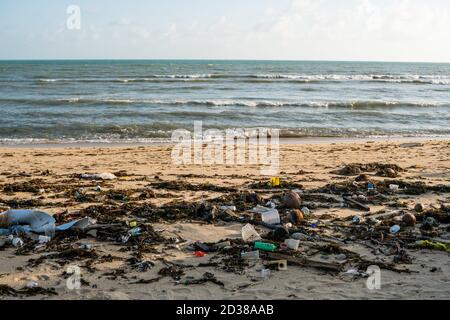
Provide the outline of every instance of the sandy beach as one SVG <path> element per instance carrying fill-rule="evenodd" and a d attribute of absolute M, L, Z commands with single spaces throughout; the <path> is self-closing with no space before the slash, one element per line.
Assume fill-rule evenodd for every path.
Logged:
<path fill-rule="evenodd" d="M 257 166 L 214 165 L 210 166 L 174 165 L 171 159 L 171 145 L 78 147 L 74 146 L 46 147 L 0 147 L 0 209 L 36 209 L 53 214 L 58 222 L 89 216 L 102 225 L 113 224 L 120 225 L 114 229 L 62 233 L 42 247 L 33 240 L 24 238 L 25 246 L 18 248 L 6 243 L 0 249 L 0 299 L 420 299 L 448 299 L 450 295 L 450 256 L 448 252 L 415 247 L 416 240 L 430 239 L 445 244 L 450 243 L 449 215 L 450 197 L 450 141 L 443 139 L 417 142 L 399 141 L 367 141 L 282 144 L 280 148 L 281 188 L 270 188 L 267 184 L 269 177 L 261 175 Z M 306 237 L 300 243 L 299 251 L 302 256 L 342 267 L 338 272 L 307 265 L 295 265 L 289 262 L 286 271 L 273 270 L 267 279 L 260 278 L 260 269 L 270 258 L 248 261 L 239 259 L 242 250 L 241 229 L 247 221 L 258 221 L 249 210 L 257 204 L 241 199 L 254 192 L 265 201 L 273 200 L 279 206 L 282 222 L 289 222 L 289 210 L 282 208 L 283 194 L 291 190 L 297 191 L 310 212 L 295 227 L 302 229 Z M 332 205 L 316 194 L 342 196 L 339 186 L 353 193 L 365 192 L 367 181 L 374 183 L 384 197 L 365 200 L 370 212 L 351 206 Z M 365 265 L 379 265 L 381 269 L 381 289 L 369 290 L 366 285 L 367 277 L 346 272 L 353 269 L 363 272 Z M 210 245 L 230 240 L 229 250 L 212 250 L 201 257 L 196 257 L 187 244 L 198 242 Z M 69 290 L 66 285 L 68 266 L 79 266 L 82 274 L 82 285 L 80 290 Z M 346 174 L 337 171 L 350 164 L 375 164 L 397 164 L 397 170 L 360 169 Z M 41 288 L 54 290 L 52 294 L 6 294 L 8 288 L 19 290 L 31 282 L 35 282 Z M 113 239 L 136 225 L 147 231 L 141 236 L 124 243 Z M 115 180 L 81 179 L 81 173 L 115 173 Z M 202 204 L 215 205 L 218 213 L 208 217 L 193 214 Z M 381 225 L 372 230 L 368 223 L 351 224 L 355 214 L 362 219 L 379 218 Z M 416 216 L 418 223 L 414 227 L 403 226 L 401 219 L 406 212 Z M 256 230 L 268 241 L 278 242 L 266 236 L 271 230 L 255 223 Z M 433 215 L 438 225 L 427 229 L 423 227 L 425 219 Z M 390 234 L 388 228 L 394 224 L 402 226 L 399 234 Z M 398 183 L 400 191 L 384 191 L 384 187 Z M 236 211 L 222 211 L 221 205 L 237 206 Z M 361 236 L 361 229 L 369 232 L 371 236 Z M 422 204 L 423 210 L 417 210 L 416 204 Z"/>

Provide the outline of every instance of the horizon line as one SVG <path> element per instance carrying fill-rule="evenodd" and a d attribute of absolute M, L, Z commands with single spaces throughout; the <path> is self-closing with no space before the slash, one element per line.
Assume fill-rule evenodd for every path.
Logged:
<path fill-rule="evenodd" d="M 402 63 L 445 64 L 450 64 L 450 61 L 416 61 L 394 60 L 336 60 L 320 59 L 316 60 L 310 59 L 235 59 L 195 58 L 43 58 L 37 59 L 0 59 L 0 62 L 17 61 L 23 62 L 32 61 L 210 61 L 231 62 L 242 61 L 281 62 L 344 62 L 346 63 L 351 62 L 374 63 Z"/>

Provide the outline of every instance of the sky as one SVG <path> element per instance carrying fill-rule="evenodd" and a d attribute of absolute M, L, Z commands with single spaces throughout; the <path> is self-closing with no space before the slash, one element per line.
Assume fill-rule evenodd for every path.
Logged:
<path fill-rule="evenodd" d="M 183 0 L 124 0 L 120 1 L 104 0 L 0 0 L 0 59 L 251 59 L 274 60 L 404 61 L 435 62 L 450 62 L 450 0 Z M 67 28 L 67 20 L 74 17 L 66 11 L 71 4 L 80 8 L 80 29 Z"/>

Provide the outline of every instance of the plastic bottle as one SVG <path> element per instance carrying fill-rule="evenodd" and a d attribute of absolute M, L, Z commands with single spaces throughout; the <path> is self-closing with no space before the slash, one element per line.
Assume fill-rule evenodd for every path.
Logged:
<path fill-rule="evenodd" d="M 243 259 L 256 260 L 260 258 L 259 255 L 259 250 L 255 250 L 257 251 L 246 252 L 242 252 L 241 255 L 241 256 Z"/>
<path fill-rule="evenodd" d="M 274 251 L 277 247 L 276 245 L 262 242 L 255 242 L 254 247 L 255 249 L 259 249 L 265 251 Z"/>
<path fill-rule="evenodd" d="M 270 276 L 271 272 L 270 269 L 262 269 L 261 272 L 261 278 L 264 278 L 262 279 L 267 280 Z"/>
<path fill-rule="evenodd" d="M 304 206 L 301 210 L 302 213 L 306 216 L 310 215 L 310 211 L 309 208 L 305 207 Z"/>
<path fill-rule="evenodd" d="M 51 237 L 47 236 L 39 235 L 38 239 L 39 243 L 39 244 L 43 244 L 47 243 L 51 241 Z"/>
<path fill-rule="evenodd" d="M 55 224 L 51 223 L 46 226 L 45 226 L 44 230 L 45 236 L 51 239 L 53 239 L 55 236 Z"/>

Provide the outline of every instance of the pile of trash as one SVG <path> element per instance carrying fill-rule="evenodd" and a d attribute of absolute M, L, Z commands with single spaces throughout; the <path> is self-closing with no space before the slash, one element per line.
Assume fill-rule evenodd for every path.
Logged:
<path fill-rule="evenodd" d="M 90 205 L 74 212 L 65 211 L 54 215 L 38 210 L 8 210 L 0 214 L 0 250 L 9 247 L 17 248 L 16 254 L 45 253 L 41 258 L 31 259 L 27 265 L 34 267 L 50 259 L 63 266 L 71 261 L 85 261 L 84 268 L 93 268 L 94 263 L 119 259 L 110 255 L 99 255 L 92 246 L 78 242 L 87 238 L 120 246 L 122 251 L 131 254 L 124 267 L 102 275 L 108 279 L 127 278 L 127 270 L 144 272 L 155 267 L 155 262 L 144 258 L 147 253 L 161 252 L 161 246 L 171 250 L 179 250 L 198 258 L 209 258 L 196 266 L 180 265 L 164 261 L 165 265 L 158 273 L 158 277 L 132 283 L 152 283 L 169 276 L 176 284 L 193 285 L 208 283 L 225 286 L 211 271 L 198 278 L 186 276 L 185 271 L 197 267 L 208 267 L 239 274 L 257 270 L 257 278 L 262 281 L 271 277 L 274 272 L 284 272 L 291 266 L 320 269 L 330 274 L 353 279 L 367 276 L 366 269 L 371 265 L 397 272 L 413 272 L 406 267 L 413 262 L 409 250 L 434 250 L 450 254 L 450 207 L 445 204 L 430 207 L 417 202 L 413 209 L 401 204 L 401 200 L 409 196 L 431 192 L 450 192 L 448 185 L 428 186 L 421 182 L 408 182 L 392 179 L 405 170 L 397 166 L 374 164 L 365 165 L 354 164 L 335 171 L 338 175 L 354 176 L 340 182 L 309 190 L 280 177 L 271 177 L 266 181 L 254 182 L 243 188 L 220 187 L 209 184 L 195 184 L 178 181 L 157 181 L 138 191 L 139 196 L 133 196 L 137 191 L 104 190 L 104 185 L 97 186 L 91 194 L 74 189 L 67 195 L 78 200 L 95 201 L 95 193 L 102 196 L 104 203 Z M 240 224 L 241 238 L 231 238 L 212 243 L 178 237 L 168 237 L 152 226 L 157 222 L 171 223 L 177 221 L 201 222 L 206 229 L 209 224 Z M 158 190 L 199 191 L 219 192 L 224 194 L 206 200 L 187 202 L 176 199 L 160 206 L 153 206 L 147 199 L 157 197 Z M 109 182 L 119 178 L 120 174 L 81 174 L 74 179 Z M 350 244 L 357 244 L 373 249 L 374 256 L 370 258 L 351 249 Z M 331 214 L 328 209 L 351 209 L 356 213 L 348 217 L 341 217 Z M 14 291 L 4 286 L 0 291 L 10 295 L 26 294 L 26 291 Z M 373 212 L 373 206 L 384 206 L 384 210 Z M 22 191 L 24 185 L 16 186 Z M 316 214 L 325 209 L 327 213 Z M 8 190 L 17 190 L 9 185 Z"/>

